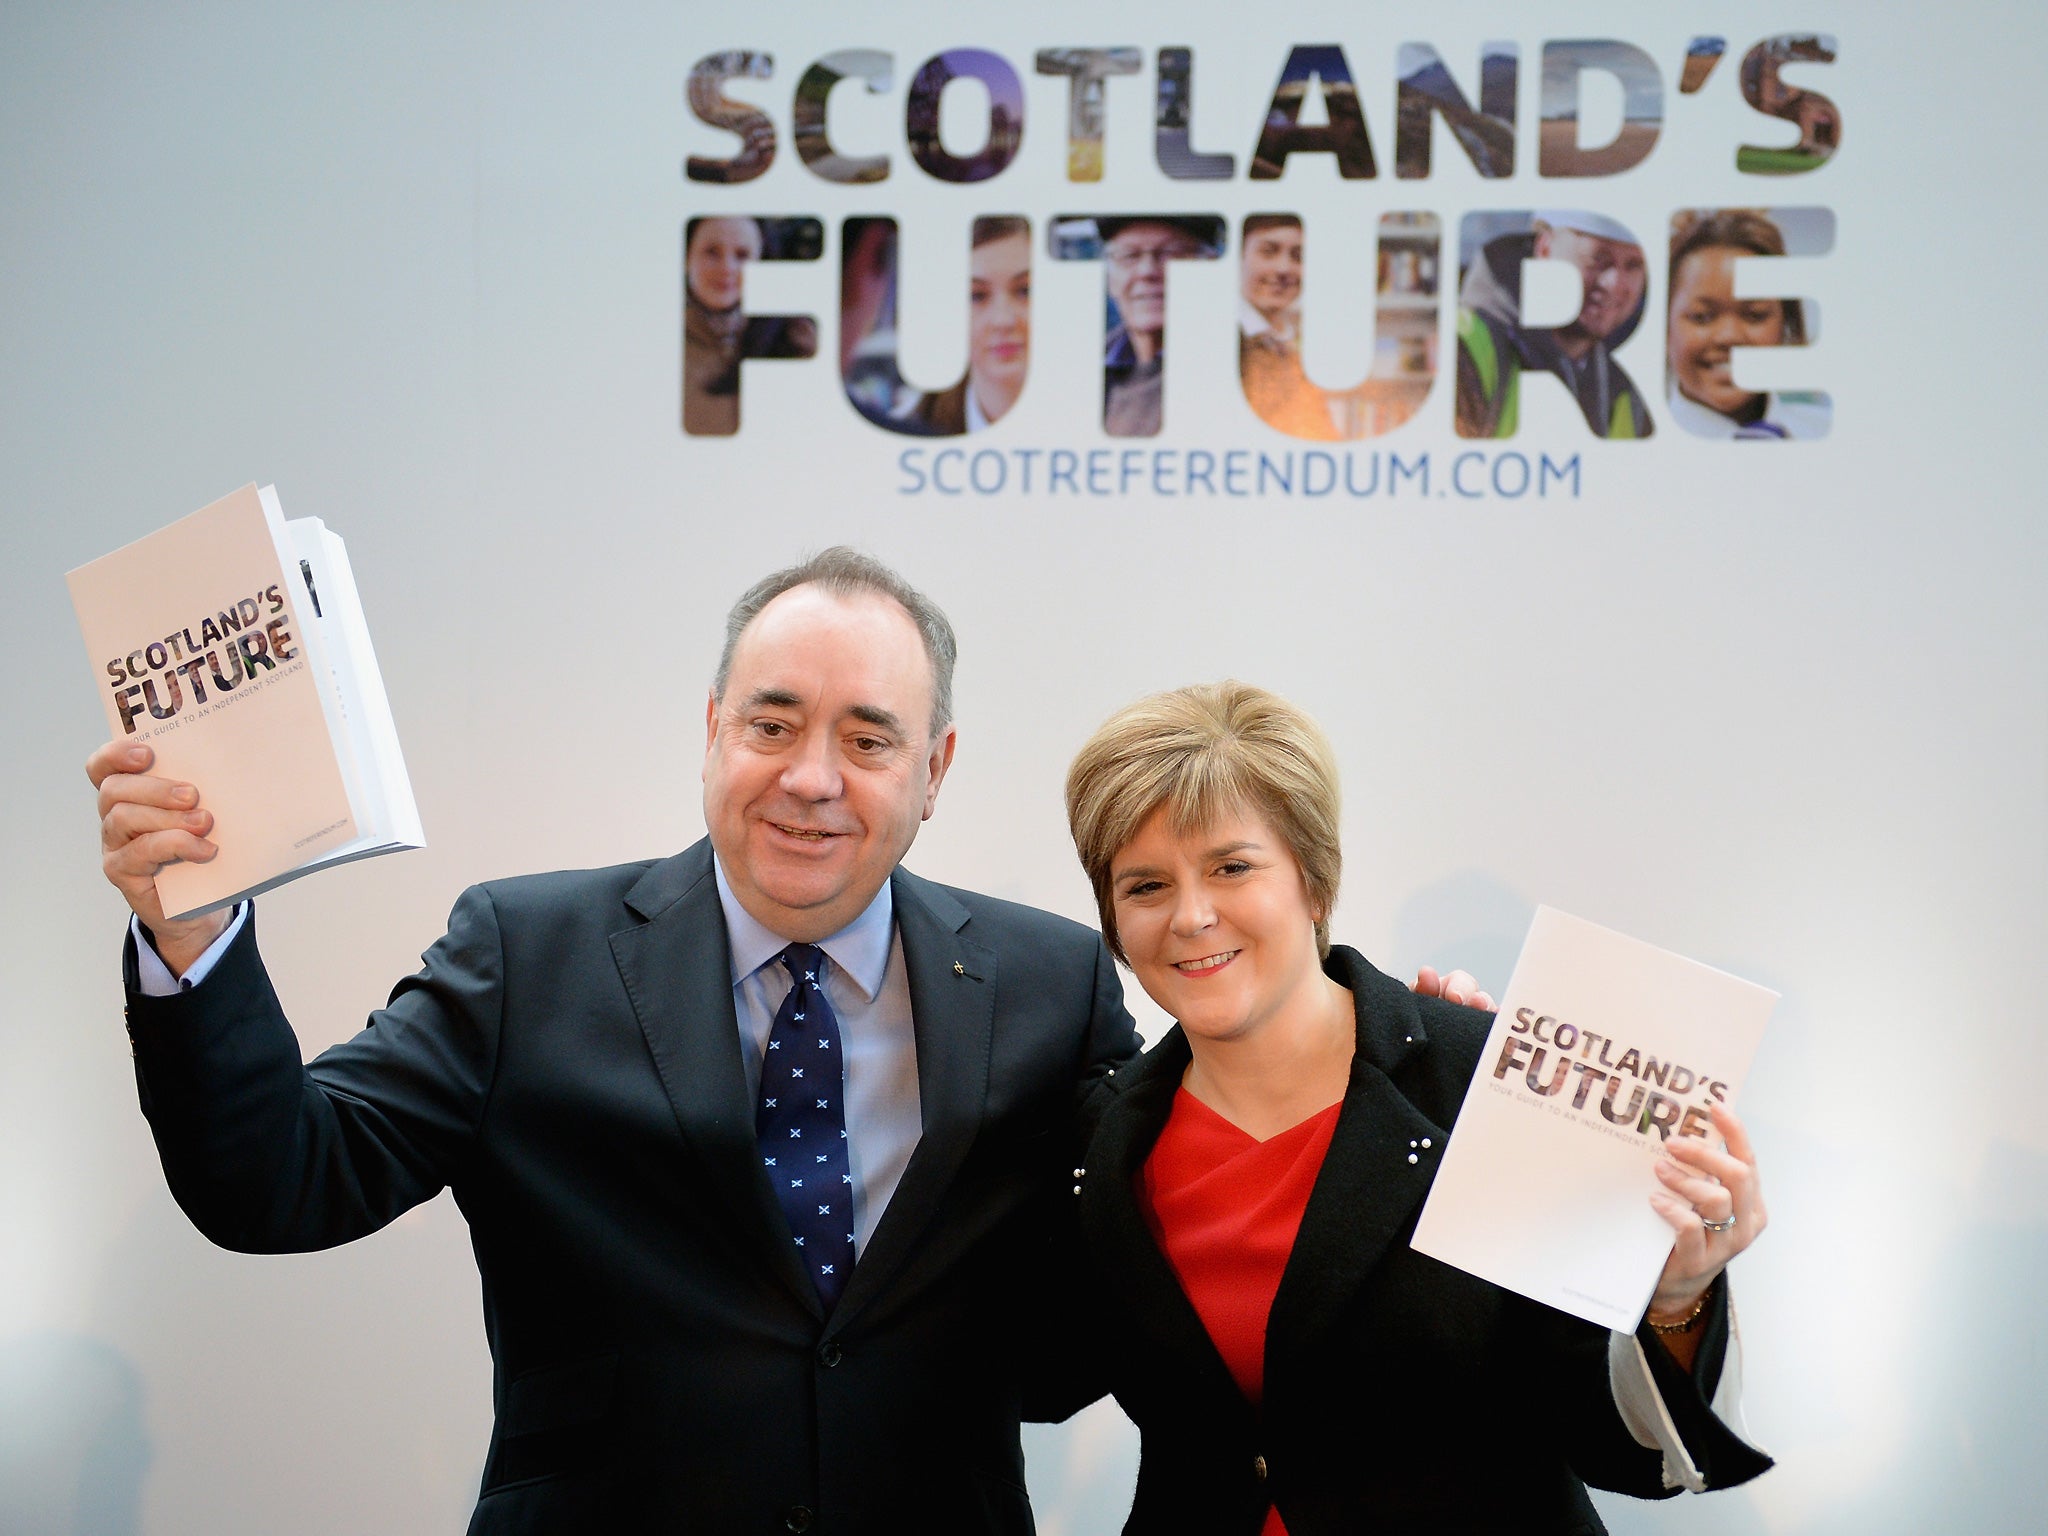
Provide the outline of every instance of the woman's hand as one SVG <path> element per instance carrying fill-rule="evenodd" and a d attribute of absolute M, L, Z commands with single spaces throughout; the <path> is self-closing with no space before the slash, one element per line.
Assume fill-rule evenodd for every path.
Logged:
<path fill-rule="evenodd" d="M 1670 1137 L 1655 1170 L 1661 1186 L 1650 1194 L 1651 1204 L 1676 1233 L 1676 1240 L 1659 1279 L 1647 1312 L 1651 1323 L 1676 1323 L 1692 1312 L 1730 1260 L 1753 1242 L 1767 1224 L 1755 1156 L 1740 1120 L 1722 1105 L 1713 1104 L 1709 1113 L 1726 1146 L 1718 1148 L 1703 1136 Z M 1697 1335 L 1665 1335 L 1667 1345 Z"/>

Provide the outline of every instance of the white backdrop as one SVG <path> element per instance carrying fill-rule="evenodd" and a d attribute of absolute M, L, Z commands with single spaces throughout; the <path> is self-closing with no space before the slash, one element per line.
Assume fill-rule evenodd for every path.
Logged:
<path fill-rule="evenodd" d="M 2048 918 L 2048 663 L 2033 323 L 2044 180 L 2035 73 L 2048 19 L 2006 7 L 1717 6 L 1731 53 L 1697 97 L 1676 91 L 1688 30 L 1655 7 L 1592 3 L 1156 5 L 861 9 L 788 5 L 746 21 L 673 5 L 344 7 L 14 0 L 0 12 L 0 445 L 10 865 L 0 913 L 0 1528 L 10 1532 L 448 1532 L 467 1518 L 489 1426 L 489 1378 L 464 1230 L 445 1198 L 348 1250 L 280 1259 L 213 1251 L 169 1202 L 133 1097 L 117 996 L 118 898 L 99 880 L 83 758 L 103 730 L 61 572 L 255 477 L 344 533 L 376 634 L 432 846 L 308 880 L 264 900 L 264 948 L 309 1052 L 352 1032 L 475 879 L 668 852 L 697 837 L 702 703 L 724 605 L 755 575 L 827 542 L 858 542 L 940 598 L 961 630 L 960 760 L 910 862 L 924 874 L 1089 917 L 1058 807 L 1065 759 L 1107 710 L 1146 689 L 1233 674 L 1282 690 L 1322 717 L 1346 765 L 1348 880 L 1334 928 L 1389 969 L 1464 964 L 1498 986 L 1538 900 L 1608 923 L 1782 990 L 1744 1105 L 1764 1162 L 1774 1223 L 1738 1270 L 1753 1425 L 1781 1466 L 1749 1489 L 1675 1505 L 1602 1504 L 1617 1531 L 1814 1532 L 2037 1529 L 2048 1233 L 2048 1047 L 2030 964 Z M 1722 444 L 1662 420 L 1661 324 L 1648 321 L 1623 355 L 1660 417 L 1651 443 L 1597 442 L 1549 379 L 1526 387 L 1519 449 L 1581 459 L 1576 497 L 901 495 L 896 440 L 847 408 L 835 376 L 838 221 L 890 213 L 905 231 L 904 373 L 932 385 L 959 374 L 968 221 L 1022 212 L 1037 233 L 1031 382 L 990 446 L 1121 450 L 1100 428 L 1101 267 L 1049 259 L 1042 230 L 1062 212 L 1301 210 L 1310 218 L 1308 366 L 1341 382 L 1367 348 L 1370 230 L 1387 208 L 1435 211 L 1451 264 L 1463 213 L 1567 202 L 1607 211 L 1658 245 L 1672 210 L 1701 203 L 1832 207 L 1837 243 L 1782 288 L 1821 300 L 1824 341 L 1744 367 L 1746 379 L 1829 390 L 1834 431 L 1821 443 Z M 689 438 L 679 424 L 682 222 L 725 212 L 820 217 L 827 259 L 751 270 L 748 308 L 819 316 L 820 357 L 747 366 L 740 434 Z M 1541 45 L 1564 37 L 1629 41 L 1663 71 L 1665 131 L 1647 162 L 1622 176 L 1560 183 L 1537 175 Z M 938 183 L 910 162 L 899 114 L 910 75 L 932 53 L 969 44 L 1003 55 L 1024 79 L 1027 119 L 1017 164 L 984 186 Z M 1474 96 L 1481 42 L 1518 41 L 1522 70 L 1516 174 L 1484 182 L 1440 127 L 1429 179 L 1392 178 L 1395 48 L 1427 40 Z M 1235 381 L 1233 253 L 1172 273 L 1167 431 L 1146 448 L 1299 449 L 1249 414 Z M 1264 184 L 1244 174 L 1287 49 L 1330 41 L 1351 59 L 1381 176 L 1347 183 L 1313 154 Z M 1734 76 L 1750 43 L 1797 27 L 1835 34 L 1841 58 L 1805 77 L 1841 108 L 1842 150 L 1810 175 L 1743 176 L 1734 146 L 1790 136 L 1743 105 Z M 1105 1406 L 1027 1441 L 1046 1531 L 1117 1529 L 1136 1454 L 1130 1428 Z M 775 77 L 731 88 L 764 107 L 784 142 L 769 174 L 736 187 L 686 181 L 682 158 L 732 150 L 684 104 L 690 64 L 725 47 L 772 52 Z M 836 187 L 807 172 L 788 144 L 791 89 L 810 59 L 854 46 L 896 55 L 892 92 L 833 97 L 835 134 L 894 163 L 886 183 Z M 1145 72 L 1109 83 L 1105 179 L 1065 181 L 1066 81 L 1031 73 L 1039 48 L 1134 45 Z M 1230 182 L 1171 183 L 1151 159 L 1153 57 L 1167 45 L 1195 49 L 1195 143 L 1238 157 Z M 1459 451 L 1445 375 L 1416 420 L 1376 446 L 1444 464 Z"/>

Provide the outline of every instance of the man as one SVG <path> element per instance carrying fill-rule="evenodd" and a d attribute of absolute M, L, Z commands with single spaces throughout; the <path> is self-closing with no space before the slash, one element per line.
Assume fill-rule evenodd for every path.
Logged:
<path fill-rule="evenodd" d="M 1107 295 L 1117 308 L 1118 324 L 1107 334 L 1105 355 L 1104 430 L 1111 436 L 1154 436 L 1160 431 L 1163 417 L 1163 353 L 1168 265 L 1173 261 L 1214 255 L 1213 243 L 1193 221 L 1159 218 L 1098 219 L 1107 271 Z"/>
<path fill-rule="evenodd" d="M 1489 242 L 1469 267 L 1461 292 L 1456 421 L 1460 436 L 1504 438 L 1514 435 L 1518 421 L 1520 374 L 1531 368 L 1554 373 L 1573 394 L 1594 434 L 1607 438 L 1639 438 L 1651 435 L 1652 423 L 1644 397 L 1611 354 L 1634 330 L 1642 314 L 1647 277 L 1642 249 L 1628 230 L 1613 219 L 1579 210 L 1542 210 L 1533 218 L 1530 233 L 1505 235 Z M 1581 307 L 1573 320 L 1560 328 L 1527 327 L 1521 323 L 1521 262 L 1531 258 L 1563 261 L 1577 269 L 1582 285 Z"/>
<path fill-rule="evenodd" d="M 251 912 L 166 922 L 150 878 L 166 860 L 212 856 L 197 791 L 146 775 L 147 751 L 109 743 L 88 764 L 100 792 L 106 870 L 136 913 L 126 967 L 138 1083 L 174 1195 L 204 1233 L 236 1250 L 297 1251 L 349 1241 L 449 1186 L 472 1229 L 494 1362 L 495 1427 L 472 1531 L 1030 1531 L 1018 1437 L 1029 1366 L 1050 1357 L 1033 1300 L 1064 1216 L 1075 1088 L 1138 1048 L 1113 968 L 1093 932 L 1050 915 L 927 883 L 897 868 L 951 766 L 953 633 L 937 609 L 875 561 L 837 549 L 763 580 L 735 606 L 706 714 L 705 842 L 666 861 L 499 881 L 464 893 L 442 938 L 361 1034 L 305 1067 L 257 956 Z"/>
<path fill-rule="evenodd" d="M 670 860 L 493 882 L 463 893 L 443 937 L 360 1035 L 305 1066 L 257 956 L 252 911 L 167 922 L 151 881 L 165 861 L 211 858 L 210 819 L 195 788 L 148 776 L 148 750 L 109 742 L 87 764 L 99 792 L 105 871 L 134 909 L 126 968 L 138 1083 L 174 1195 L 201 1230 L 228 1248 L 276 1252 L 330 1246 L 369 1232 L 447 1185 L 471 1226 L 493 1356 L 495 1425 L 472 1532 L 1030 1532 L 1018 1419 L 1065 1413 L 1091 1397 L 1094 1342 L 1048 1317 L 1046 1276 L 1068 1222 L 1071 1105 L 1082 1088 L 1138 1047 L 1114 971 L 1095 933 L 1053 916 L 926 882 L 897 867 L 951 767 L 954 636 L 942 613 L 885 566 L 838 548 L 763 579 L 734 605 L 706 712 L 705 841 Z M 1471 978 L 1424 971 L 1417 988 L 1457 996 Z"/>
<path fill-rule="evenodd" d="M 1240 260 L 1239 359 L 1242 390 L 1251 409 L 1267 424 L 1294 437 L 1324 442 L 1340 439 L 1326 394 L 1306 377 L 1300 354 L 1303 235 L 1301 221 L 1293 215 L 1259 214 L 1244 219 Z"/>

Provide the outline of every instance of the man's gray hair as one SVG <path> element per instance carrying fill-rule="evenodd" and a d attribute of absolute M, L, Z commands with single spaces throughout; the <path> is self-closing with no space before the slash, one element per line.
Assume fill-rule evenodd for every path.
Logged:
<path fill-rule="evenodd" d="M 933 680 L 931 738 L 936 739 L 952 721 L 952 680 L 958 650 L 954 630 L 942 611 L 892 569 L 872 557 L 844 545 L 828 548 L 761 579 L 743 594 L 727 614 L 724 643 L 713 682 L 713 697 L 723 700 L 736 647 L 745 629 L 775 598 L 801 585 L 816 585 L 839 599 L 870 594 L 895 601 L 906 613 L 919 631 L 930 665 Z"/>

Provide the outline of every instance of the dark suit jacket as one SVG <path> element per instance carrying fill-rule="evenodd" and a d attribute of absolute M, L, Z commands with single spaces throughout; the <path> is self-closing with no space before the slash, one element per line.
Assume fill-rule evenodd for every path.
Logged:
<path fill-rule="evenodd" d="M 329 1247 L 369 1232 L 448 1185 L 471 1226 L 495 1368 L 496 1423 L 472 1532 L 767 1532 L 818 1522 L 821 1532 L 1030 1531 L 1017 1429 L 1027 1394 L 1025 1363 L 1046 1355 L 1032 1301 L 1069 1208 L 1075 1086 L 1137 1046 L 1115 974 L 1095 933 L 1050 915 L 895 874 L 894 902 L 912 996 L 923 1136 L 832 1317 L 821 1311 L 759 1163 L 731 993 L 727 939 L 706 843 L 664 862 L 499 881 L 464 893 L 442 938 L 362 1033 L 306 1066 L 246 931 L 200 988 L 163 1000 L 132 995 L 128 1006 L 141 1094 L 174 1195 L 199 1228 L 224 1247 L 265 1252 Z"/>
<path fill-rule="evenodd" d="M 1661 1497 L 1661 1454 L 1637 1444 L 1615 1411 L 1606 1368 L 1607 1333 L 1419 1254 L 1407 1245 L 1487 1032 L 1489 1015 L 1413 994 L 1348 949 L 1336 948 L 1326 968 L 1356 995 L 1357 1046 L 1343 1108 L 1269 1316 L 1263 1405 L 1245 1400 L 1149 1231 L 1133 1182 L 1163 1127 L 1191 1054 L 1178 1027 L 1136 1065 L 1109 1076 L 1094 1097 L 1099 1120 L 1087 1152 L 1079 1205 L 1093 1288 L 1087 1300 L 1119 1347 L 1108 1352 L 1113 1390 L 1144 1436 L 1137 1500 L 1126 1532 L 1255 1536 L 1270 1501 L 1293 1536 L 1359 1532 L 1600 1532 L 1584 1483 Z M 1712 1486 L 1741 1481 L 1771 1465 L 1712 1416 L 1698 1384 L 1643 1332 L 1665 1403 Z M 1718 1374 L 1725 1314 L 1704 1346 L 1698 1375 Z"/>

